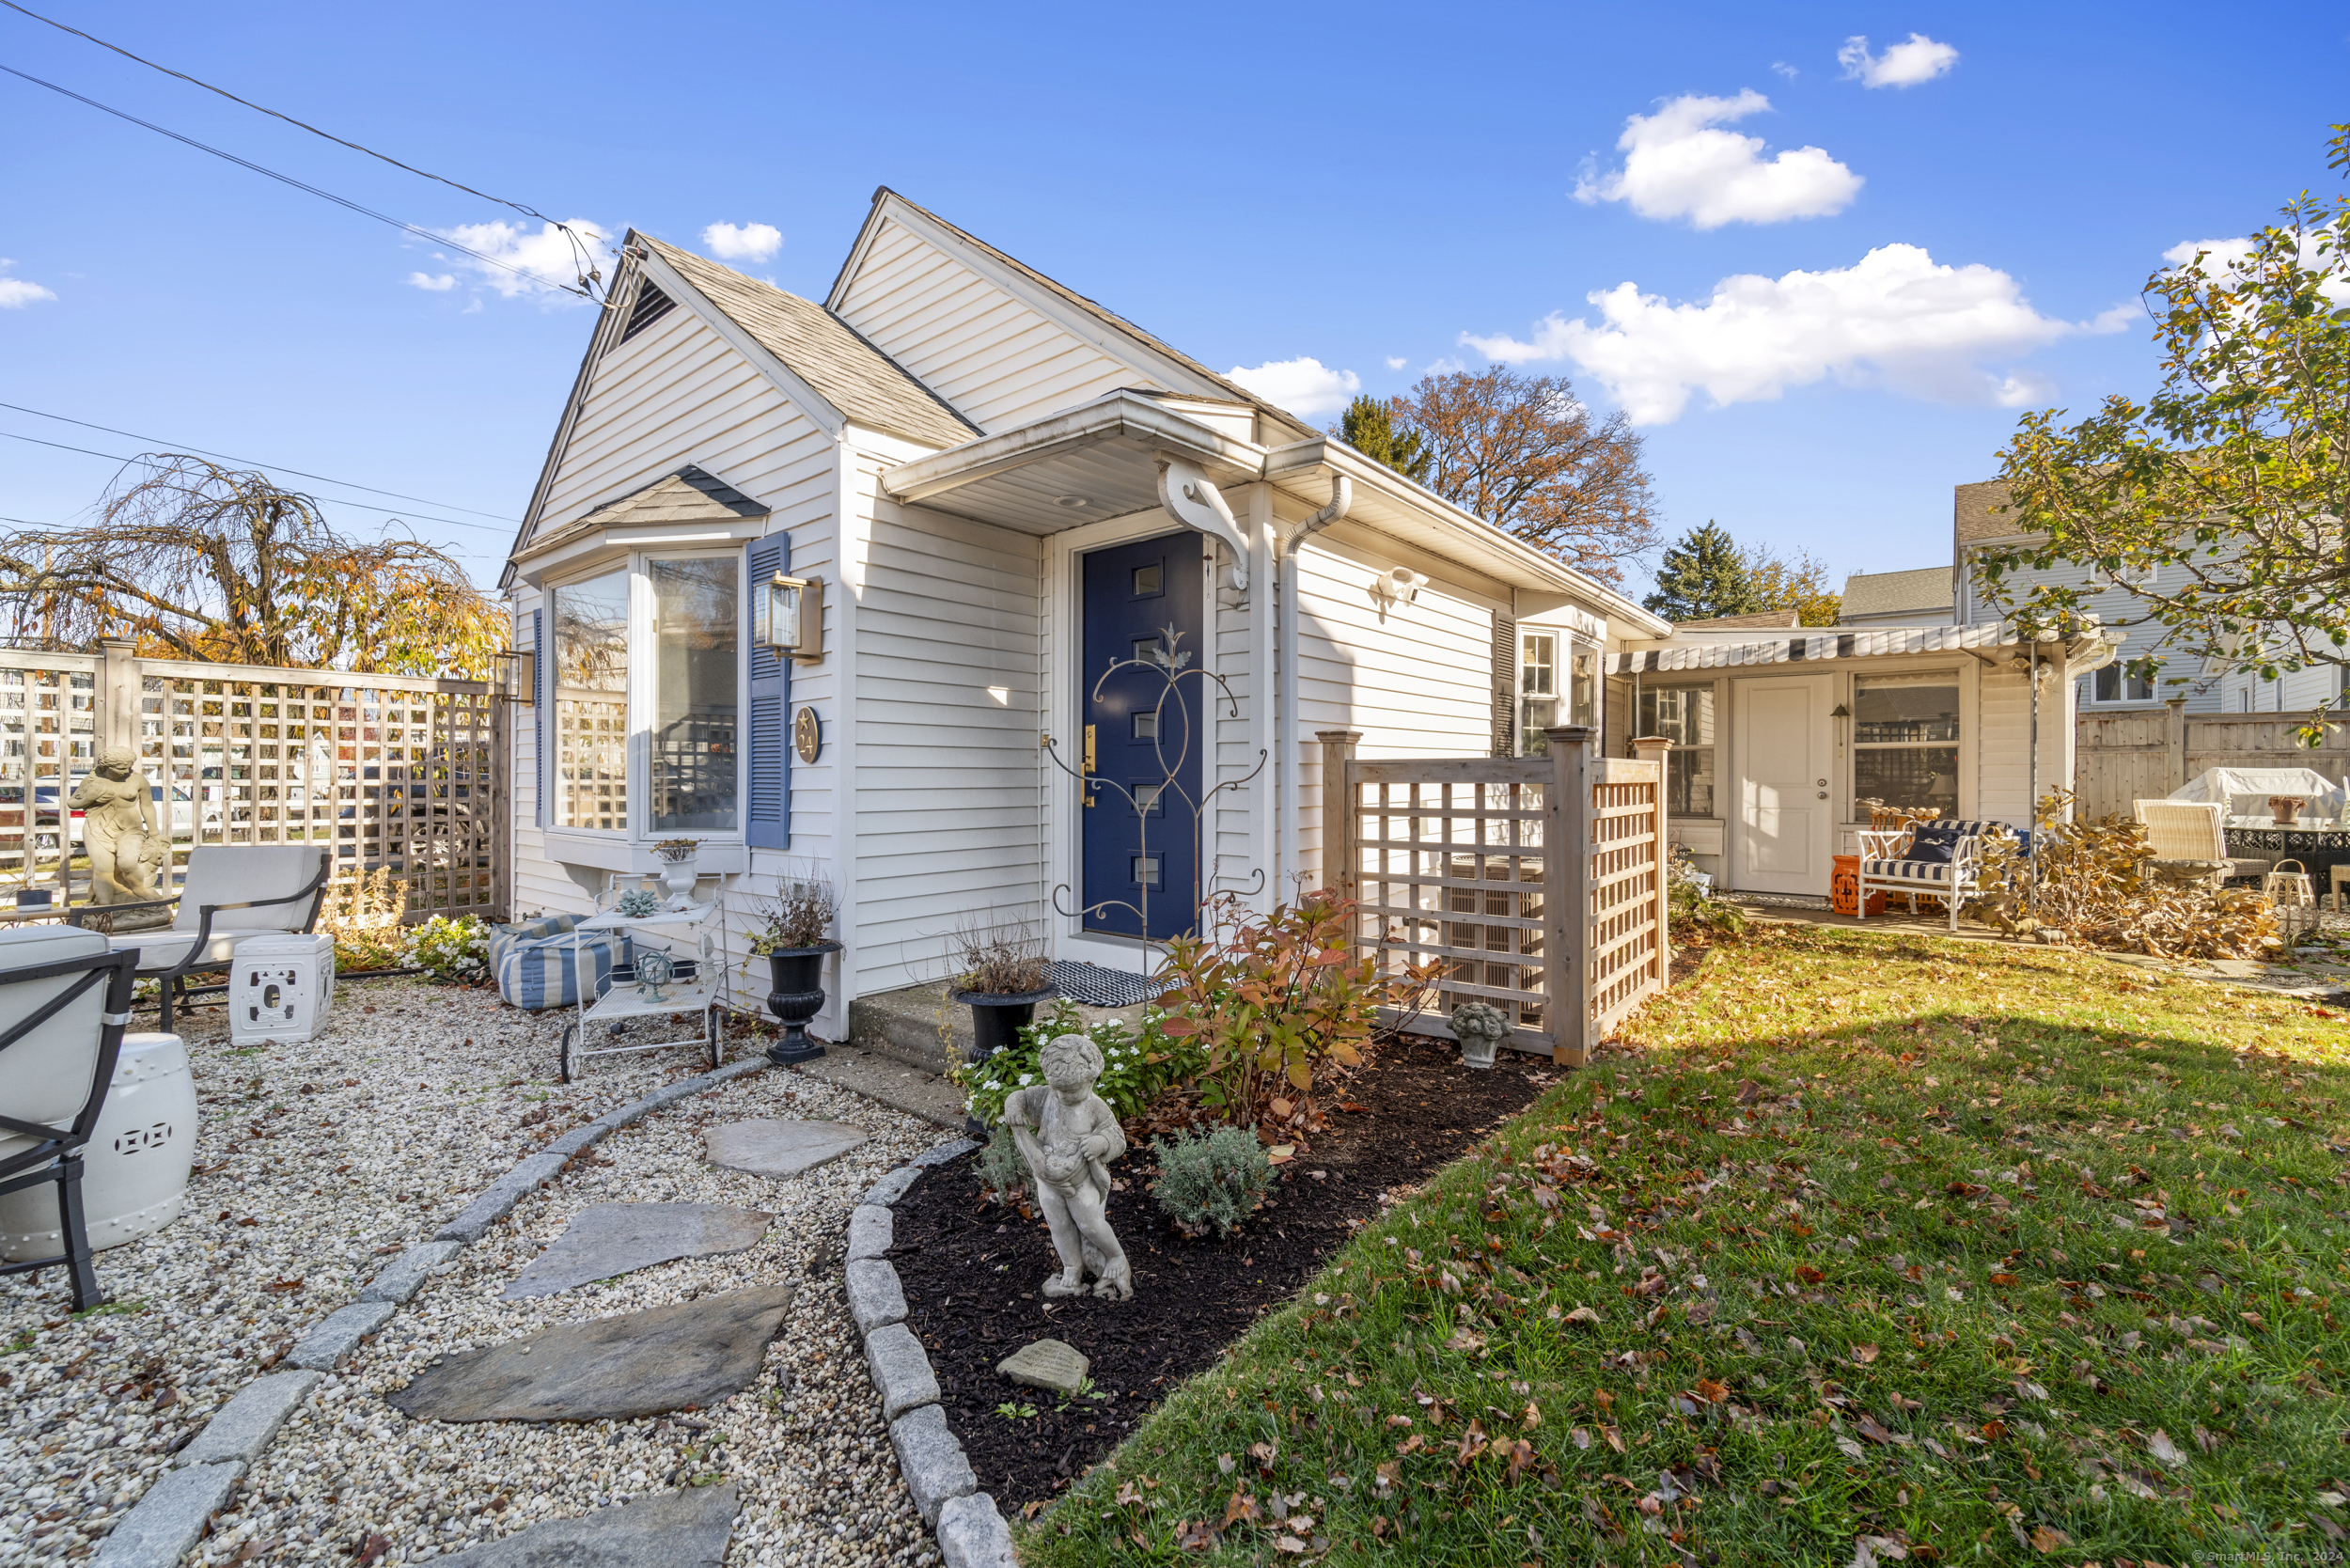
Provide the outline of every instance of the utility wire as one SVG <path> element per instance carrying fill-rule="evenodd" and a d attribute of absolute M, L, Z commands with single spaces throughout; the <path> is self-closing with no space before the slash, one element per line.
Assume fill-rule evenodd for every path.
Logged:
<path fill-rule="evenodd" d="M 338 497 L 321 497 L 338 505 L 378 511 L 393 517 L 418 522 L 428 522 L 502 534 L 507 530 L 494 528 L 489 525 L 419 514 Z M 130 463 L 140 460 L 0 431 L 0 436 L 63 450 L 99 457 L 118 463 Z"/>
<path fill-rule="evenodd" d="M 458 251 L 541 286 L 596 300 L 590 285 L 601 277 L 592 268 L 574 286 L 560 284 L 431 231 L 407 223 L 301 180 L 104 104 L 72 90 L 2 64 L 0 71 L 170 138 L 442 246 Z"/>
<path fill-rule="evenodd" d="M 408 172 L 510 209 L 548 224 L 567 235 L 579 258 L 587 260 L 589 256 L 578 236 L 565 224 L 550 218 L 529 205 L 488 194 L 447 178 L 420 169 L 362 145 L 333 134 L 286 114 L 247 101 L 223 88 L 146 58 L 86 32 L 32 11 L 12 0 L 0 0 L 0 5 L 172 77 L 211 91 L 232 102 Z M 581 292 L 593 298 L 588 287 L 601 279 L 591 261 L 581 277 Z"/>
<path fill-rule="evenodd" d="M 174 443 L 0 400 L 0 407 L 166 447 L 289 475 L 446 510 L 468 512 L 517 526 L 517 520 L 474 509 L 422 498 L 254 460 L 244 459 L 199 447 Z"/>

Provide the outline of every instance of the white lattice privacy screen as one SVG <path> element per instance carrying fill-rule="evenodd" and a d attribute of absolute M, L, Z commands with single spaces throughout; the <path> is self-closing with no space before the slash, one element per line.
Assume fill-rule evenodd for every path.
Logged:
<path fill-rule="evenodd" d="M 329 843 L 337 882 L 384 867 L 406 889 L 408 916 L 503 912 L 504 774 L 501 710 L 486 683 L 136 659 L 117 651 L 95 656 L 0 651 L 0 884 L 55 886 L 62 863 L 77 900 L 86 894 L 86 868 L 79 859 L 80 826 L 68 798 L 105 744 L 133 745 L 173 844 L 174 879 L 195 844 Z"/>

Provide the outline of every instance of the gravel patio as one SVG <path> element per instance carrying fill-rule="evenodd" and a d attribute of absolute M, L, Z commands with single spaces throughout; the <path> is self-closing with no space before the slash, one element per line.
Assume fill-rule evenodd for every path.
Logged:
<path fill-rule="evenodd" d="M 378 1334 L 321 1382 L 245 1476 L 190 1561 L 403 1562 L 447 1555 L 540 1522 L 691 1484 L 735 1483 L 742 1507 L 726 1560 L 730 1564 L 919 1562 L 935 1555 L 902 1486 L 840 1293 L 838 1255 L 849 1208 L 876 1177 L 940 1140 L 938 1128 L 815 1078 L 771 1068 L 678 1102 L 612 1135 L 444 1265 Z M 161 1233 L 99 1256 L 111 1305 L 73 1319 L 61 1271 L 0 1280 L 0 1479 L 25 1505 L 0 1532 L 0 1565 L 84 1560 L 212 1415 L 396 1254 L 430 1237 L 475 1195 L 548 1140 L 706 1065 L 689 1049 L 597 1060 L 571 1086 L 553 1081 L 561 1014 L 526 1015 L 483 993 L 390 980 L 344 988 L 329 1027 L 308 1045 L 232 1048 L 213 1010 L 184 1022 L 202 1112 L 188 1212 Z M 405 1419 L 382 1399 L 436 1358 L 540 1328 L 776 1284 L 794 1299 L 753 1384 L 708 1409 L 625 1420 L 455 1424 Z M 661 1264 L 555 1295 L 500 1302 L 499 1292 L 591 1203 L 728 1204 L 776 1216 L 749 1250 Z M 829 1121 L 863 1129 L 868 1140 L 831 1163 L 780 1181 L 716 1168 L 704 1158 L 704 1126 L 752 1118 Z M 761 1043 L 735 1038 L 727 1059 L 741 1059 Z"/>

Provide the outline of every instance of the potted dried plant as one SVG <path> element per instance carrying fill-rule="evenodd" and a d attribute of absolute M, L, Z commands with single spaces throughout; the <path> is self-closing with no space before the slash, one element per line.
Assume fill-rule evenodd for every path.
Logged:
<path fill-rule="evenodd" d="M 954 933 L 954 951 L 959 972 L 949 985 L 949 1000 L 969 1005 L 973 1013 L 974 1045 L 970 1060 L 984 1060 L 997 1049 L 1017 1045 L 1020 1029 L 1032 1022 L 1035 1005 L 1057 995 L 1043 939 L 1031 922 L 990 917 L 966 919 Z"/>
<path fill-rule="evenodd" d="M 784 1027 L 784 1034 L 766 1053 L 776 1065 L 789 1065 L 824 1056 L 824 1047 L 808 1040 L 806 1025 L 824 1005 L 821 965 L 826 956 L 842 950 L 840 944 L 827 937 L 837 912 L 837 898 L 830 882 L 818 872 L 787 872 L 779 881 L 778 896 L 756 905 L 763 925 L 750 933 L 750 952 L 769 960 L 772 988 L 766 1003 Z"/>
<path fill-rule="evenodd" d="M 698 840 L 680 838 L 659 840 L 653 846 L 653 853 L 662 864 L 660 877 L 663 887 L 676 900 L 689 900 L 698 874 L 696 867 Z"/>

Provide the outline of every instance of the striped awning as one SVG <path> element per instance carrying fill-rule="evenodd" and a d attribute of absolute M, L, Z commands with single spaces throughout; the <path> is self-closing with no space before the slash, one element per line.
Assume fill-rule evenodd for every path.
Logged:
<path fill-rule="evenodd" d="M 1644 675 L 1731 667 L 1980 651 L 2028 646 L 2008 623 L 1982 623 L 1961 627 L 1891 628 L 1870 630 L 1825 630 L 1795 636 L 1692 644 L 1614 654 L 1608 661 L 1609 674 Z M 2120 632 L 2092 632 L 2067 642 L 2042 642 L 2043 656 L 2052 665 L 2060 662 L 2070 668 L 2086 653 L 2100 665 L 2122 638 Z"/>

